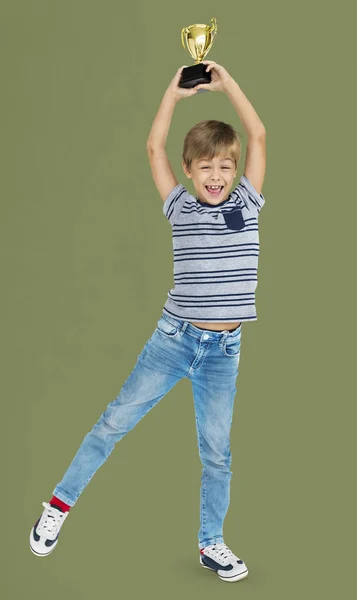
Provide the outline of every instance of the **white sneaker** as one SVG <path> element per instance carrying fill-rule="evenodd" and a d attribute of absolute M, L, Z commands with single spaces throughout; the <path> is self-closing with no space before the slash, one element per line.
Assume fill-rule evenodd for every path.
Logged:
<path fill-rule="evenodd" d="M 225 581 L 232 582 L 240 580 L 244 578 L 248 575 L 248 570 L 244 562 L 235 555 L 233 553 L 224 543 L 210 545 L 200 550 L 200 564 L 204 567 L 216 571 L 220 578 Z"/>
<path fill-rule="evenodd" d="M 62 525 L 69 513 L 69 511 L 63 512 L 46 502 L 41 503 L 45 508 L 40 518 L 37 520 L 30 533 L 30 548 L 33 553 L 38 556 L 45 556 L 51 553 L 57 545 L 59 533 Z"/>

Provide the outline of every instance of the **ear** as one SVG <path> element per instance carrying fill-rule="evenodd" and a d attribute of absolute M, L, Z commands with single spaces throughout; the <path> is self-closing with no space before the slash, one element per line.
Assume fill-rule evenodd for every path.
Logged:
<path fill-rule="evenodd" d="M 182 167 L 185 174 L 188 178 L 191 178 L 192 176 L 190 172 L 187 168 L 183 160 L 182 162 Z"/>

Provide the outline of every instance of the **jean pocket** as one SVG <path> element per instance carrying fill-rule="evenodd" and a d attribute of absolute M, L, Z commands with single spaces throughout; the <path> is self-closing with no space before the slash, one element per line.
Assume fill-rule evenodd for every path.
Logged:
<path fill-rule="evenodd" d="M 239 230 L 244 228 L 245 226 L 245 222 L 242 213 L 241 209 L 236 209 L 231 211 L 223 213 L 223 214 L 227 228 L 231 229 L 232 230 Z"/>
<path fill-rule="evenodd" d="M 223 344 L 223 354 L 226 356 L 232 356 L 230 357 L 239 356 L 240 353 L 241 341 L 240 335 L 239 337 L 226 338 Z"/>
<path fill-rule="evenodd" d="M 161 317 L 158 322 L 157 327 L 157 331 L 165 337 L 172 338 L 176 337 L 179 331 L 179 330 L 178 326 L 174 325 L 166 319 L 162 317 Z"/>

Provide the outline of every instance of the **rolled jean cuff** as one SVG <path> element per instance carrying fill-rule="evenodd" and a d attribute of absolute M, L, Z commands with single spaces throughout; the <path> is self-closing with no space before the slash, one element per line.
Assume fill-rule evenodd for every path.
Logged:
<path fill-rule="evenodd" d="M 65 493 L 61 491 L 61 488 L 56 487 L 52 492 L 54 496 L 55 496 L 63 502 L 67 504 L 72 507 L 75 503 L 76 501 L 71 498 Z"/>
<path fill-rule="evenodd" d="M 217 544 L 224 543 L 224 541 L 223 537 L 219 536 L 220 537 L 211 538 L 204 542 L 200 542 L 198 545 L 199 549 L 202 549 L 208 546 L 213 544 Z"/>

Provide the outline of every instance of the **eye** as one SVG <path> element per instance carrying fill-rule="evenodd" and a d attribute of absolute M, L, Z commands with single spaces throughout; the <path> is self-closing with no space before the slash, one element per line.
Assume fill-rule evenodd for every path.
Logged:
<path fill-rule="evenodd" d="M 230 168 L 229 166 L 225 166 L 221 168 L 227 169 L 231 169 Z M 207 166 L 205 166 L 200 169 L 206 169 L 210 167 Z"/>

